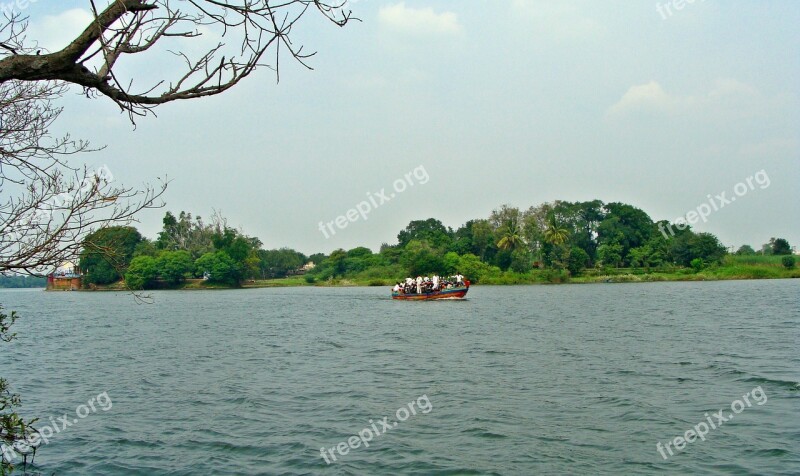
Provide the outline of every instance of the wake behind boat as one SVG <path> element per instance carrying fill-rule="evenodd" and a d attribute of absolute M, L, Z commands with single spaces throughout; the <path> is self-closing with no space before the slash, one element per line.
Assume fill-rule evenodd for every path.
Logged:
<path fill-rule="evenodd" d="M 419 277 L 415 279 L 407 278 L 404 283 L 398 282 L 392 290 L 392 299 L 399 300 L 425 300 L 448 299 L 464 299 L 470 287 L 470 282 L 459 274 L 450 278 L 442 278 L 434 275 L 432 279 Z"/>

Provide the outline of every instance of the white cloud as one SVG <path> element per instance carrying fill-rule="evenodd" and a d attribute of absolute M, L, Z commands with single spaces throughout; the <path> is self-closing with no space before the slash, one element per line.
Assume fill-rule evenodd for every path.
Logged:
<path fill-rule="evenodd" d="M 631 86 L 623 95 L 620 100 L 607 110 L 607 117 L 617 117 L 644 113 L 668 115 L 720 114 L 724 113 L 730 118 L 732 114 L 741 117 L 759 115 L 769 108 L 771 103 L 758 90 L 751 86 L 733 79 L 721 79 L 716 81 L 713 87 L 706 94 L 692 95 L 681 95 L 667 93 L 657 81 L 651 81 L 645 84 Z"/>
<path fill-rule="evenodd" d="M 452 12 L 437 13 L 431 8 L 425 8 L 417 9 L 408 7 L 402 2 L 397 4 L 382 7 L 379 12 L 379 21 L 390 29 L 401 32 L 415 34 L 430 34 L 443 35 L 460 33 L 463 29 L 459 22 L 456 14 Z"/>
<path fill-rule="evenodd" d="M 64 48 L 88 26 L 92 22 L 94 17 L 90 11 L 77 8 L 64 11 L 56 15 L 49 15 L 41 17 L 41 19 L 32 20 L 29 29 L 29 38 L 36 40 L 39 47 L 51 52 L 60 50 Z"/>

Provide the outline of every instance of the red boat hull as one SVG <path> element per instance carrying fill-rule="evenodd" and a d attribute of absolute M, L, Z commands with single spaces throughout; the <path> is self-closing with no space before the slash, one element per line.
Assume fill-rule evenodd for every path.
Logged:
<path fill-rule="evenodd" d="M 432 292 L 430 293 L 414 294 L 392 293 L 392 299 L 399 300 L 431 300 L 454 299 L 463 299 L 466 295 L 469 289 L 469 284 L 465 287 L 463 287 Z"/>

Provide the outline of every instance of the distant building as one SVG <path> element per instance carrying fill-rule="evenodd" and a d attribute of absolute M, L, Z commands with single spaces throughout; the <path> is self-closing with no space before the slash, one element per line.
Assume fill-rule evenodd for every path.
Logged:
<path fill-rule="evenodd" d="M 316 266 L 314 262 L 309 262 L 300 268 L 305 272 L 312 270 L 316 267 Z"/>
<path fill-rule="evenodd" d="M 47 276 L 47 281 L 46 290 L 67 290 L 71 291 L 80 289 L 82 285 L 82 276 L 78 267 L 72 261 L 64 261 L 58 266 L 54 272 Z"/>

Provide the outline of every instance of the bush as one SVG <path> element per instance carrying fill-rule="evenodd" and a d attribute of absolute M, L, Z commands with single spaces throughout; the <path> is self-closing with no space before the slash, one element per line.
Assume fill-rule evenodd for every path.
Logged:
<path fill-rule="evenodd" d="M 781 260 L 782 265 L 787 269 L 793 269 L 795 266 L 796 261 L 794 257 L 792 256 L 786 255 L 788 256 L 783 256 Z"/>
<path fill-rule="evenodd" d="M 694 258 L 696 259 L 692 259 L 690 263 L 692 268 L 696 271 L 700 271 L 705 267 L 704 264 L 703 260 L 700 258 Z"/>
<path fill-rule="evenodd" d="M 313 275 L 307 274 L 304 277 L 305 282 L 309 284 L 313 284 L 314 283 L 316 279 Z"/>

